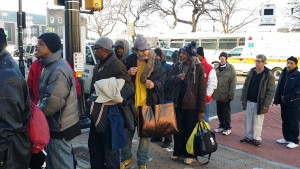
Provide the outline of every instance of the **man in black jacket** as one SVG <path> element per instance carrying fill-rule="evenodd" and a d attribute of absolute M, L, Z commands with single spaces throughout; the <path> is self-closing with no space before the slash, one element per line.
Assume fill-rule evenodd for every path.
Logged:
<path fill-rule="evenodd" d="M 287 59 L 287 66 L 283 71 L 280 77 L 277 87 L 274 100 L 274 104 L 280 104 L 281 106 L 282 129 L 283 135 L 284 138 L 277 140 L 277 143 L 282 144 L 287 144 L 287 147 L 292 149 L 299 146 L 299 138 L 298 140 L 299 132 L 299 123 L 298 119 L 300 115 L 300 73 L 297 66 L 298 59 L 292 56 Z"/>
<path fill-rule="evenodd" d="M 17 65 L 11 56 L 9 52 L 5 49 L 7 46 L 6 36 L 3 29 L 0 28 L 0 92 L 0 160 L 0 168 L 19 169 L 28 169 L 31 155 L 30 148 L 30 142 L 27 133 L 27 124 L 29 120 L 31 115 L 29 93 L 26 82 L 19 69 Z"/>
<path fill-rule="evenodd" d="M 134 53 L 128 56 L 124 61 L 129 74 L 135 87 L 135 91 L 134 102 L 136 107 L 146 106 L 158 104 L 164 102 L 164 97 L 163 86 L 166 79 L 167 75 L 160 63 L 156 58 L 154 52 L 150 48 L 145 38 L 140 37 L 134 40 Z M 139 169 L 146 169 L 149 161 L 149 146 L 150 138 L 140 137 L 138 150 L 137 157 Z M 128 142 L 128 146 L 121 150 L 121 168 L 126 168 L 131 164 L 132 160 L 131 145 L 134 131 L 126 131 Z"/>

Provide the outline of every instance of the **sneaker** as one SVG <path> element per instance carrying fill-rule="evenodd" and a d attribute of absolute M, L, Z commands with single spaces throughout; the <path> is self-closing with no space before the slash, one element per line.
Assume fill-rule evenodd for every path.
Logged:
<path fill-rule="evenodd" d="M 289 142 L 287 146 L 288 148 L 292 149 L 298 147 L 299 145 L 292 142 Z"/>
<path fill-rule="evenodd" d="M 128 159 L 123 161 L 120 163 L 120 169 L 126 169 L 130 168 L 132 161 L 132 159 Z"/>
<path fill-rule="evenodd" d="M 170 142 L 166 141 L 165 140 L 161 146 L 163 148 L 168 148 L 170 146 Z"/>
<path fill-rule="evenodd" d="M 241 142 L 239 143 L 250 143 L 251 140 L 249 138 L 245 137 L 239 141 Z"/>
<path fill-rule="evenodd" d="M 255 146 L 260 147 L 261 143 L 262 142 L 258 140 L 254 140 L 252 141 Z"/>
<path fill-rule="evenodd" d="M 147 166 L 146 165 L 143 165 L 139 166 L 139 169 L 147 169 Z"/>
<path fill-rule="evenodd" d="M 179 159 L 179 156 L 172 156 L 174 155 L 170 156 L 170 157 L 172 160 L 176 160 Z"/>
<path fill-rule="evenodd" d="M 290 142 L 285 140 L 284 138 L 277 140 L 276 142 L 280 144 L 289 144 Z"/>
<path fill-rule="evenodd" d="M 185 158 L 184 160 L 184 164 L 185 164 L 189 165 L 193 163 L 194 159 L 193 161 L 193 158 Z"/>
<path fill-rule="evenodd" d="M 220 127 L 216 129 L 215 128 L 214 132 L 217 133 L 223 132 L 224 130 L 224 129 Z"/>
<path fill-rule="evenodd" d="M 222 134 L 227 136 L 227 135 L 231 134 L 231 130 L 229 128 L 228 130 L 224 130 L 222 133 Z"/>

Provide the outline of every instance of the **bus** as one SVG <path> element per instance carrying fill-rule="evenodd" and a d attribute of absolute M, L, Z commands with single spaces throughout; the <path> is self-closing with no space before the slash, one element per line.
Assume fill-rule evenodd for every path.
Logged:
<path fill-rule="evenodd" d="M 200 46 L 204 47 L 205 56 L 210 64 L 213 64 L 218 63 L 219 59 L 218 58 L 219 54 L 224 51 L 228 52 L 232 49 L 237 46 L 243 46 L 245 45 L 246 37 L 244 34 L 230 34 L 210 33 L 189 33 L 185 34 L 173 34 L 169 36 L 165 35 L 160 36 L 158 42 L 159 47 L 166 48 L 181 48 L 195 40 L 197 47 Z"/>
<path fill-rule="evenodd" d="M 267 57 L 267 67 L 273 71 L 274 76 L 278 79 L 281 72 L 286 65 L 286 59 L 291 56 L 300 57 L 300 48 L 298 47 L 300 43 L 300 33 L 292 32 L 294 33 L 268 32 L 255 32 L 257 33 L 237 34 L 229 34 L 205 33 L 201 34 L 197 33 L 174 35 L 168 38 L 163 36 L 159 38 L 159 44 L 161 47 L 174 48 L 180 48 L 186 45 L 192 41 L 194 41 L 197 43 L 197 47 L 201 45 L 204 49 L 205 56 L 209 64 L 216 65 L 219 61 L 218 55 L 223 51 L 229 53 L 228 62 L 234 65 L 238 73 L 246 74 L 251 68 L 255 66 L 254 60 L 257 54 L 265 54 Z"/>

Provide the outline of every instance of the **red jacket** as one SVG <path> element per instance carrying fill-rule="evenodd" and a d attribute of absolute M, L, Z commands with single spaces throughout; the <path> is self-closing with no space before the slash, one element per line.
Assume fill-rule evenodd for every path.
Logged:
<path fill-rule="evenodd" d="M 208 81 L 208 77 L 210 73 L 210 72 L 213 68 L 207 61 L 205 57 L 204 57 L 202 61 L 201 62 L 205 70 L 205 74 L 206 86 Z M 212 95 L 210 96 L 206 96 L 206 104 L 210 103 L 211 99 L 212 99 Z"/>
<path fill-rule="evenodd" d="M 43 67 L 43 65 L 38 62 L 38 59 L 36 59 L 32 64 L 30 68 L 27 80 L 27 84 L 28 86 L 30 95 L 30 99 L 36 104 L 38 103 L 39 99 L 39 82 L 41 74 Z M 72 70 L 74 74 L 76 85 L 77 96 L 79 97 L 81 93 L 81 89 L 77 77 L 76 79 L 76 75 L 73 69 Z M 67 62 L 70 67 L 71 67 L 69 63 Z"/>

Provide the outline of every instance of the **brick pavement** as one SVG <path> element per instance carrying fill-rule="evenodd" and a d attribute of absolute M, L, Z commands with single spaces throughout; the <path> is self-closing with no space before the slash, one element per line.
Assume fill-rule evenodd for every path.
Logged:
<path fill-rule="evenodd" d="M 278 108 L 274 107 L 271 107 L 270 111 L 266 116 L 262 135 L 263 139 L 263 144 L 259 147 L 255 147 L 251 145 L 239 143 L 239 139 L 243 137 L 243 132 L 244 112 L 237 113 L 232 116 L 232 123 L 233 131 L 231 135 L 225 136 L 217 134 L 217 140 L 219 144 L 218 150 L 212 155 L 210 163 L 205 166 L 201 166 L 197 163 L 193 163 L 192 165 L 185 165 L 181 160 L 177 161 L 170 160 L 170 155 L 172 155 L 172 148 L 166 149 L 161 148 L 159 143 L 151 143 L 151 157 L 148 168 L 153 169 L 188 169 L 205 168 L 228 169 L 300 169 L 299 163 L 300 159 L 299 157 L 300 153 L 299 149 L 290 150 L 281 145 L 275 143 L 275 140 L 281 137 L 281 124 Z M 89 129 L 84 129 L 82 135 L 73 140 L 74 151 L 78 162 L 78 169 L 89 169 L 89 157 L 87 145 L 88 135 Z M 138 138 L 136 134 L 133 141 L 133 148 L 132 152 L 137 152 L 136 151 L 138 144 Z M 211 121 L 211 127 L 213 128 L 217 127 L 218 121 L 217 119 Z M 137 169 L 135 153 L 134 153 L 132 169 Z"/>

